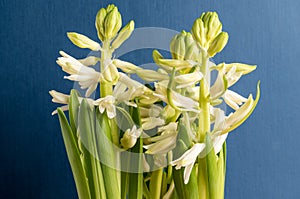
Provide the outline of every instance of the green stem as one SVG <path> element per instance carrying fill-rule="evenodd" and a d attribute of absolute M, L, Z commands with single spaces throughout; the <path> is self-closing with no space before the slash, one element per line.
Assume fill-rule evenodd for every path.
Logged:
<path fill-rule="evenodd" d="M 151 192 L 152 199 L 160 199 L 161 197 L 162 180 L 163 174 L 163 168 L 161 168 L 157 170 L 152 172 L 150 182 L 150 194 Z"/>
<path fill-rule="evenodd" d="M 110 41 L 104 41 L 101 53 L 100 67 L 100 71 L 103 72 L 107 66 L 105 65 L 105 61 L 106 59 L 110 59 L 112 57 L 112 53 L 110 49 Z M 108 95 L 112 95 L 112 84 L 108 82 L 104 82 L 103 80 L 100 85 L 100 96 L 103 97 L 107 96 Z"/>
<path fill-rule="evenodd" d="M 200 69 L 200 70 L 204 76 L 204 78 L 200 80 L 200 86 L 199 103 L 199 107 L 201 111 L 199 115 L 198 137 L 199 141 L 203 143 L 205 138 L 206 134 L 210 132 L 210 110 L 209 112 L 210 106 L 209 96 L 210 80 L 210 72 L 208 68 L 208 58 L 207 53 L 203 51 L 202 54 L 202 65 Z M 207 175 L 206 158 L 200 158 L 199 156 L 198 161 L 198 181 L 199 199 L 208 199 L 209 195 L 208 194 L 208 179 Z"/>

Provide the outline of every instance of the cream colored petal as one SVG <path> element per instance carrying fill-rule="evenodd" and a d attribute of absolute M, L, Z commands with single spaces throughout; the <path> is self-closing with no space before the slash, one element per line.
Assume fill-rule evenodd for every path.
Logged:
<path fill-rule="evenodd" d="M 189 181 L 190 176 L 194 165 L 195 161 L 189 165 L 186 166 L 184 170 L 184 184 L 187 184 Z"/>
<path fill-rule="evenodd" d="M 55 90 L 51 90 L 50 92 L 49 90 L 49 94 L 53 97 L 52 102 L 63 104 L 68 104 L 70 96 L 56 91 Z"/>

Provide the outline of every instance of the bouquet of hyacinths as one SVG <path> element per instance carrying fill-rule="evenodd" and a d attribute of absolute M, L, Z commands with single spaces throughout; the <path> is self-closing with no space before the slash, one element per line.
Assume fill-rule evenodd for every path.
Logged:
<path fill-rule="evenodd" d="M 79 83 L 81 89 L 86 89 L 85 96 L 80 96 L 79 92 L 73 89 L 68 95 L 53 90 L 49 93 L 53 97 L 53 101 L 64 105 L 53 112 L 58 114 L 62 133 L 67 153 L 80 199 L 137 199 L 160 199 L 176 198 L 185 199 L 219 199 L 224 198 L 224 190 L 226 166 L 226 146 L 225 141 L 228 134 L 240 125 L 250 116 L 258 102 L 260 94 L 258 82 L 255 101 L 251 94 L 246 98 L 229 89 L 242 77 L 255 70 L 257 66 L 237 63 L 226 63 L 214 64 L 209 60 L 225 47 L 228 40 L 228 34 L 222 31 L 222 25 L 216 12 L 204 12 L 194 23 L 190 32 L 183 31 L 175 36 L 170 42 L 171 58 L 164 58 L 157 50 L 153 50 L 153 59 L 159 68 L 158 70 L 145 69 L 128 62 L 113 58 L 114 51 L 130 36 L 134 29 L 134 22 L 132 21 L 122 28 L 121 15 L 116 6 L 108 4 L 107 8 L 100 9 L 97 15 L 95 24 L 101 44 L 96 42 L 81 34 L 72 32 L 67 34 L 69 38 L 77 47 L 90 49 L 100 56 L 89 56 L 83 59 L 76 59 L 64 52 L 60 52 L 61 56 L 56 60 L 61 69 L 70 75 L 65 78 Z M 232 108 L 232 112 L 228 115 L 219 106 L 223 101 Z M 99 99 L 89 98 L 99 85 L 100 91 Z M 133 74 L 150 83 L 145 85 L 131 78 Z M 216 80 L 211 82 L 212 71 L 218 74 Z M 99 63 L 99 71 L 92 68 Z M 63 111 L 68 110 L 68 119 Z"/>

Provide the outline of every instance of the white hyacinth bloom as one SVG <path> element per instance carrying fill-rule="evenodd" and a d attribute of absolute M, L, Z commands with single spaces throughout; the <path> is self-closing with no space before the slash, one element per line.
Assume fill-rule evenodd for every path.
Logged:
<path fill-rule="evenodd" d="M 226 103 L 227 104 L 232 108 L 235 110 L 239 109 L 240 105 L 241 105 L 248 100 L 244 97 L 233 91 L 229 90 L 227 90 L 224 95 L 223 98 Z"/>
<path fill-rule="evenodd" d="M 109 95 L 107 96 L 99 99 L 94 102 L 94 105 L 98 106 L 100 113 L 102 113 L 106 110 L 107 115 L 109 119 L 111 119 L 115 117 L 116 115 L 115 98 L 114 96 Z"/>
<path fill-rule="evenodd" d="M 178 134 L 177 129 L 178 124 L 175 122 L 170 122 L 169 124 L 158 128 L 158 132 L 162 134 L 159 135 L 154 137 L 147 138 L 148 143 L 149 142 L 153 142 L 152 144 L 144 145 L 144 148 L 147 149 L 146 153 L 151 154 L 165 154 L 175 148 L 176 144 L 177 134 Z"/>
<path fill-rule="evenodd" d="M 252 111 L 254 106 L 255 106 L 254 101 L 252 95 L 250 95 L 245 103 L 238 109 L 233 113 L 229 114 L 225 120 L 225 125 L 224 129 L 228 129 L 233 126 L 239 123 Z"/>
<path fill-rule="evenodd" d="M 203 77 L 202 73 L 198 71 L 195 72 L 181 75 L 176 76 L 174 79 L 177 84 L 176 89 L 184 88 L 189 87 L 195 84 L 200 81 Z"/>
<path fill-rule="evenodd" d="M 201 143 L 196 143 L 179 158 L 169 163 L 173 166 L 175 166 L 175 169 L 180 169 L 181 167 L 185 167 L 184 172 L 184 183 L 187 184 L 189 180 L 191 172 L 193 168 L 193 166 L 199 154 L 204 150 L 205 146 L 205 144 Z"/>
<path fill-rule="evenodd" d="M 66 104 L 66 105 L 59 107 L 64 111 L 65 111 L 69 110 L 68 103 L 69 103 L 70 95 L 65 94 L 58 92 L 54 90 L 50 90 L 52 91 L 49 91 L 49 93 L 52 97 L 52 102 L 58 103 L 61 104 Z M 86 99 L 88 103 L 91 108 L 93 107 L 94 100 L 89 98 L 84 98 Z M 82 97 L 78 97 L 79 103 L 80 101 L 80 104 L 83 99 Z M 57 114 L 57 110 L 56 110 L 52 112 L 52 115 Z"/>
<path fill-rule="evenodd" d="M 142 132 L 142 129 L 137 129 L 136 125 L 135 125 L 131 128 L 133 129 L 127 129 L 124 134 L 120 141 L 122 146 L 123 146 L 124 149 L 128 149 L 133 147 L 135 144 L 137 140 L 140 136 Z"/>
<path fill-rule="evenodd" d="M 236 66 L 233 66 L 226 74 L 226 78 L 228 82 L 228 87 L 232 86 L 234 84 L 240 79 L 243 74 L 242 72 L 237 72 L 236 70 Z"/>
<path fill-rule="evenodd" d="M 172 90 L 171 91 L 171 98 L 174 105 L 180 108 L 185 111 L 188 111 L 199 112 L 198 107 L 198 102 L 197 102 L 190 98 L 182 95 Z M 167 82 L 160 82 L 154 84 L 156 89 L 154 95 L 161 99 L 163 101 L 167 103 L 171 103 L 168 101 L 167 94 L 167 85 L 166 87 Z"/>
<path fill-rule="evenodd" d="M 71 56 L 60 50 L 60 54 L 64 57 L 59 57 L 57 61 L 57 64 L 61 66 L 63 71 L 64 71 L 70 74 L 70 76 L 65 76 L 64 78 L 74 81 L 78 81 L 80 86 L 81 86 L 81 89 L 87 89 L 85 96 L 87 97 L 91 95 L 95 90 L 101 77 L 101 73 L 100 73 L 96 71 L 92 68 L 90 68 L 84 65 L 80 62 Z"/>
<path fill-rule="evenodd" d="M 148 117 L 146 118 L 141 118 L 142 124 L 142 128 L 145 130 L 149 130 L 155 128 L 155 127 L 164 125 L 165 121 L 159 117 Z"/>

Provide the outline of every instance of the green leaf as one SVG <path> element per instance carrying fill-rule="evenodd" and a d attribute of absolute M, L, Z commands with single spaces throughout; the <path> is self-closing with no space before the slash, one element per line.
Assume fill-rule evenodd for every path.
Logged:
<path fill-rule="evenodd" d="M 198 188 L 196 170 L 195 165 L 191 173 L 189 181 L 187 184 L 184 184 L 184 168 L 177 170 L 173 166 L 173 177 L 175 185 L 176 192 L 179 198 L 182 199 L 198 198 L 199 194 L 198 192 Z M 177 145 L 175 149 L 173 150 L 174 154 L 175 159 L 179 158 L 184 152 L 188 150 L 188 148 L 184 142 L 181 139 L 177 141 Z"/>
<path fill-rule="evenodd" d="M 99 154 L 99 155 L 101 162 L 101 166 L 103 173 L 104 180 L 107 198 L 118 199 L 122 198 L 121 197 L 120 189 L 119 185 L 120 185 L 118 178 L 118 172 L 117 168 L 116 159 L 118 154 L 114 148 L 111 135 L 111 130 L 110 126 L 109 121 L 106 114 L 101 114 L 97 109 L 97 121 L 95 122 L 96 130 L 96 139 L 97 147 Z"/>
<path fill-rule="evenodd" d="M 207 163 L 208 182 L 209 192 L 209 198 L 212 199 L 219 199 L 223 197 L 224 199 L 224 173 L 223 168 L 224 170 L 223 152 L 223 148 L 219 154 L 219 159 L 218 157 L 215 153 L 211 139 L 210 135 L 208 134 L 207 133 L 205 140 L 207 157 L 206 155 Z"/>
<path fill-rule="evenodd" d="M 77 128 L 78 117 L 79 105 L 80 105 L 78 97 L 79 97 L 78 92 L 77 90 L 73 89 L 72 89 L 70 93 L 69 104 L 69 115 L 70 125 L 72 129 L 73 133 L 75 133 L 75 136 L 77 136 L 76 133 L 77 131 L 76 126 Z"/>
<path fill-rule="evenodd" d="M 74 178 L 78 194 L 79 199 L 87 199 L 91 198 L 89 189 L 87 179 L 85 175 L 83 167 L 81 163 L 79 150 L 77 146 L 76 140 L 69 124 L 63 111 L 59 108 L 57 109 L 63 138 L 65 145 L 68 157 L 70 163 Z"/>
<path fill-rule="evenodd" d="M 142 161 L 143 155 L 143 142 L 142 138 L 139 138 L 137 142 L 131 151 L 134 153 L 139 153 L 138 157 L 138 166 L 137 164 L 138 172 L 136 173 L 130 173 L 129 180 L 129 190 L 128 195 L 129 193 L 129 198 L 138 199 L 142 199 L 143 197 L 143 188 L 144 184 L 143 175 L 143 159 Z M 134 108 L 133 106 L 130 111 L 131 115 L 131 117 L 137 126 L 141 126 L 140 115 L 140 113 L 139 108 Z"/>
<path fill-rule="evenodd" d="M 78 118 L 78 126 L 80 142 L 81 148 L 83 152 L 83 159 L 82 159 L 86 173 L 88 177 L 91 194 L 94 198 L 99 199 L 106 198 L 102 173 L 101 166 L 99 161 L 99 157 L 96 146 L 95 129 L 95 124 L 94 126 L 95 120 L 94 111 L 89 105 L 86 99 L 83 99 L 80 105 L 79 113 Z"/>

